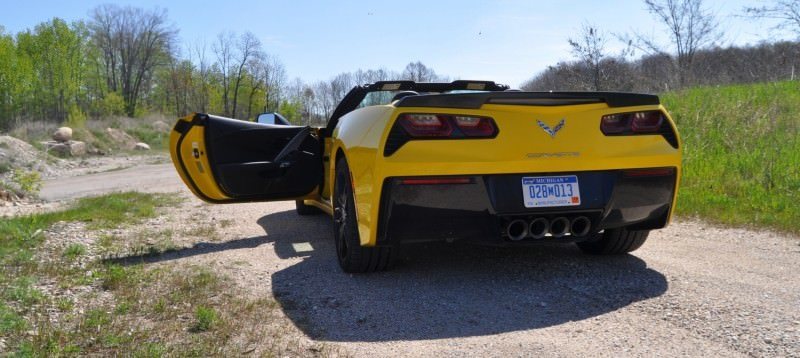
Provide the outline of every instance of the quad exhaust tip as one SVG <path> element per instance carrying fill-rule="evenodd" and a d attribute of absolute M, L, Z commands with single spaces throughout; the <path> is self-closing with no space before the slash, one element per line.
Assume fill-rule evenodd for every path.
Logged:
<path fill-rule="evenodd" d="M 530 235 L 533 239 L 541 239 L 545 237 L 550 228 L 550 224 L 548 220 L 544 218 L 540 217 L 535 219 L 530 222 L 528 230 Z"/>
<path fill-rule="evenodd" d="M 587 217 L 583 216 L 578 216 L 572 220 L 570 226 L 570 230 L 573 236 L 580 237 L 586 236 L 589 232 L 591 227 L 591 221 Z"/>
<path fill-rule="evenodd" d="M 565 217 L 556 217 L 551 221 L 550 226 L 550 233 L 552 236 L 557 238 L 565 235 L 569 232 L 570 228 L 570 224 L 569 220 Z"/>
<path fill-rule="evenodd" d="M 506 229 L 506 233 L 510 239 L 514 241 L 518 241 L 523 239 L 528 236 L 528 225 L 524 220 L 520 219 L 515 219 L 509 223 Z"/>

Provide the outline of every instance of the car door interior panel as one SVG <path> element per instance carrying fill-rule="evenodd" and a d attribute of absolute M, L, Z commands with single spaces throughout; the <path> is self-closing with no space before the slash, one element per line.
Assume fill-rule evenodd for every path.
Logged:
<path fill-rule="evenodd" d="M 208 116 L 206 123 L 205 139 L 209 160 L 213 169 L 213 174 L 221 189 L 231 198 L 268 200 L 272 198 L 293 197 L 303 196 L 314 190 L 318 184 L 317 180 L 322 170 L 322 164 L 319 140 L 307 126 L 268 125 L 214 116 Z"/>

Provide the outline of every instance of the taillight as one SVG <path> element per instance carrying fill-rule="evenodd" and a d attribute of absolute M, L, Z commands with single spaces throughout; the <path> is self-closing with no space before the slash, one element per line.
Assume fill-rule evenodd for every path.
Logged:
<path fill-rule="evenodd" d="M 663 118 L 663 114 L 659 111 L 654 111 L 650 112 L 640 112 L 632 114 L 631 128 L 633 132 L 640 133 L 652 133 L 656 132 L 660 129 Z"/>
<path fill-rule="evenodd" d="M 453 130 L 449 122 L 445 119 L 433 114 L 405 114 L 400 119 L 400 123 L 403 127 L 411 136 L 418 137 L 449 137 Z"/>
<path fill-rule="evenodd" d="M 494 136 L 496 129 L 494 122 L 491 118 L 485 117 L 455 116 L 454 115 L 453 119 L 460 130 L 468 137 L 490 137 Z"/>
<path fill-rule="evenodd" d="M 637 112 L 607 115 L 601 118 L 601 131 L 606 135 L 643 134 L 651 134 L 659 133 L 662 125 L 665 120 L 664 115 L 661 111 L 647 111 L 643 112 Z"/>
<path fill-rule="evenodd" d="M 427 138 L 490 138 L 496 136 L 498 130 L 493 119 L 488 117 L 457 115 L 431 114 L 403 114 L 397 120 L 410 137 Z"/>

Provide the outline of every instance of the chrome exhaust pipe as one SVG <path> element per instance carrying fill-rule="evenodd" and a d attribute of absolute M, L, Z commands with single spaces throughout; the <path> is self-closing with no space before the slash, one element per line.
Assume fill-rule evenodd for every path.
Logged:
<path fill-rule="evenodd" d="M 545 218 L 540 217 L 536 218 L 530 222 L 528 229 L 530 236 L 534 239 L 539 239 L 544 238 L 548 231 L 550 227 L 549 221 Z"/>
<path fill-rule="evenodd" d="M 582 216 L 578 216 L 571 221 L 570 228 L 573 236 L 580 237 L 586 236 L 589 232 L 591 227 L 591 222 L 588 217 Z"/>
<path fill-rule="evenodd" d="M 519 219 L 515 219 L 508 224 L 506 228 L 506 233 L 510 239 L 514 241 L 518 241 L 524 239 L 528 234 L 528 227 L 527 223 L 523 220 Z"/>
<path fill-rule="evenodd" d="M 569 220 L 565 217 L 557 217 L 550 222 L 550 232 L 552 236 L 556 238 L 561 237 L 565 235 L 569 232 L 570 224 Z"/>

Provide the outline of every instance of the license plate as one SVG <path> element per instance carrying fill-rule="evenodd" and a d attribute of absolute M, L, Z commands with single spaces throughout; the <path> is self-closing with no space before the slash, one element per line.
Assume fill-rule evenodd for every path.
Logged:
<path fill-rule="evenodd" d="M 522 177 L 522 182 L 523 200 L 526 208 L 566 206 L 575 206 L 580 205 L 581 201 L 577 176 L 573 175 L 569 176 Z"/>

